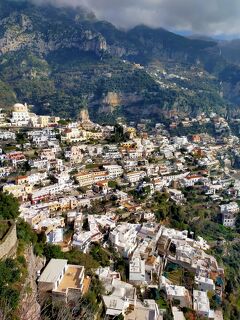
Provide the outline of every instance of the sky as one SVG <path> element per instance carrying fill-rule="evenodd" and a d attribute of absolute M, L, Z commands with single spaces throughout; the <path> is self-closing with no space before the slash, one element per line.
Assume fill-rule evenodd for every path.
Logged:
<path fill-rule="evenodd" d="M 127 29 L 135 26 L 139 24 L 144 24 L 153 27 L 162 27 L 176 32 L 190 34 L 198 34 L 228 38 L 236 38 L 240 36 L 240 0 L 31 0 L 36 3 L 49 3 L 59 6 L 65 5 L 76 6 L 82 6 L 95 13 L 98 19 L 109 21 L 118 27 Z"/>

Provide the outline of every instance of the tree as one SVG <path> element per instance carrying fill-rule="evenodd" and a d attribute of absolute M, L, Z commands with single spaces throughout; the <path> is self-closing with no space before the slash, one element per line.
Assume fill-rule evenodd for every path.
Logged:
<path fill-rule="evenodd" d="M 99 262 L 94 259 L 90 254 L 86 254 L 76 249 L 72 249 L 71 251 L 67 252 L 64 254 L 64 258 L 67 259 L 70 264 L 76 264 L 84 266 L 87 272 L 91 271 L 91 269 L 97 269 L 99 266 Z"/>
<path fill-rule="evenodd" d="M 10 194 L 2 192 L 0 192 L 0 219 L 8 220 L 13 219 L 15 220 L 19 215 L 19 204 L 17 200 L 17 199 Z"/>
<path fill-rule="evenodd" d="M 29 224 L 22 219 L 19 219 L 17 223 L 17 236 L 19 240 L 26 244 L 34 244 L 36 243 L 38 238 L 36 233 L 33 230 Z"/>
<path fill-rule="evenodd" d="M 59 125 L 63 125 L 63 126 L 67 125 L 70 121 L 69 119 L 65 120 L 66 119 L 60 119 L 58 122 Z"/>
<path fill-rule="evenodd" d="M 43 253 L 47 260 L 49 261 L 51 258 L 62 259 L 64 258 L 64 255 L 62 251 L 61 252 L 61 247 L 57 245 L 47 244 L 46 244 L 44 248 Z"/>
<path fill-rule="evenodd" d="M 108 186 L 113 189 L 116 189 L 118 185 L 116 181 L 112 180 L 108 181 Z"/>
<path fill-rule="evenodd" d="M 122 142 L 126 140 L 126 136 L 125 136 L 123 128 L 120 124 L 116 124 L 114 127 L 114 134 L 111 138 L 111 142 L 115 142 L 118 143 Z"/>
<path fill-rule="evenodd" d="M 27 134 L 23 132 L 20 132 L 16 134 L 16 141 L 17 143 L 22 145 L 28 142 L 27 135 Z"/>
<path fill-rule="evenodd" d="M 110 265 L 109 255 L 107 253 L 99 244 L 95 244 L 91 247 L 90 254 L 93 258 L 95 260 L 99 262 L 101 266 L 105 267 Z"/>

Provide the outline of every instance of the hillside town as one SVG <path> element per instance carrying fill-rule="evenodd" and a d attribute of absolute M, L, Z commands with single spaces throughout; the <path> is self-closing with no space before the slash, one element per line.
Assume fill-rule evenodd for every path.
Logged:
<path fill-rule="evenodd" d="M 107 253 L 112 252 L 126 263 L 127 267 L 123 273 L 117 269 L 114 261 L 110 259 L 109 265 L 101 265 L 94 271 L 105 289 L 102 295 L 103 319 L 146 320 L 164 320 L 167 313 L 171 313 L 174 320 L 190 319 L 191 312 L 200 319 L 223 320 L 222 307 L 225 284 L 225 272 L 212 251 L 212 246 L 216 244 L 207 233 L 206 220 L 230 231 L 238 227 L 240 176 L 236 164 L 240 146 L 238 137 L 232 133 L 227 119 L 212 113 L 209 117 L 203 114 L 195 118 L 180 119 L 175 114 L 168 125 L 159 122 L 150 129 L 146 121 L 127 124 L 121 121 L 115 126 L 98 124 L 91 121 L 87 109 L 82 109 L 78 121 L 73 121 L 51 116 L 39 116 L 30 112 L 28 105 L 14 104 L 11 113 L 0 113 L 0 172 L 2 192 L 13 195 L 20 202 L 20 216 L 38 234 L 45 233 L 47 243 L 60 246 L 63 253 L 74 249 L 88 254 L 93 246 L 98 246 Z M 81 265 L 69 264 L 67 259 L 52 258 L 37 275 L 38 294 L 43 298 L 49 297 L 69 304 L 88 292 L 92 279 Z M 200 126 L 209 123 L 215 128 L 215 136 L 205 132 L 179 136 L 171 134 L 171 129 L 191 127 L 196 124 Z M 225 242 L 219 237 L 218 242 Z"/>

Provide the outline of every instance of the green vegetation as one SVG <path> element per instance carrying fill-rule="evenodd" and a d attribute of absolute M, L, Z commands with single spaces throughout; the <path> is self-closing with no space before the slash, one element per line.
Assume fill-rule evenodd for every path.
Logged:
<path fill-rule="evenodd" d="M 127 281 L 128 279 L 129 270 L 129 266 L 128 261 L 118 254 L 115 254 L 114 250 L 113 253 L 114 269 L 120 273 L 121 274 L 121 278 L 123 281 Z"/>
<path fill-rule="evenodd" d="M 19 205 L 17 200 L 11 194 L 7 194 L 2 192 L 0 192 L 0 219 L 8 220 L 15 219 L 18 217 L 19 213 Z"/>
<path fill-rule="evenodd" d="M 161 193 L 157 192 L 153 197 L 151 207 L 158 221 L 161 221 L 168 220 L 171 227 L 183 230 L 188 228 L 189 218 L 183 208 L 183 207 L 176 205 L 175 202 L 170 199 L 168 194 L 166 193 Z"/>
<path fill-rule="evenodd" d="M 108 253 L 98 244 L 93 244 L 90 250 L 90 254 L 94 260 L 98 261 L 101 266 L 105 267 L 110 265 L 110 262 Z"/>
<path fill-rule="evenodd" d="M 16 316 L 17 310 L 20 300 L 20 295 L 21 289 L 26 277 L 27 273 L 26 262 L 24 257 L 18 252 L 17 258 L 13 259 L 9 258 L 3 261 L 0 261 L 0 309 L 3 313 L 3 317 L 7 317 L 5 319 L 13 320 L 18 319 L 14 316 Z M 19 205 L 17 200 L 11 195 L 1 192 L 0 195 L 0 215 L 3 220 L 0 225 L 0 239 L 5 235 L 11 225 L 10 222 L 4 220 L 16 220 L 19 214 Z M 17 230 L 22 234 L 21 230 Z"/>
<path fill-rule="evenodd" d="M 140 190 L 136 191 L 137 190 L 130 191 L 130 194 L 132 194 L 134 198 L 135 201 L 140 203 L 148 198 L 151 192 L 151 190 L 150 186 L 143 186 Z"/>
<path fill-rule="evenodd" d="M 28 223 L 21 219 L 18 219 L 17 224 L 17 235 L 19 242 L 18 252 L 23 252 L 26 246 L 32 245 L 34 250 L 34 253 L 38 256 L 44 255 L 43 254 L 43 253 L 46 241 L 46 237 L 44 233 L 36 234 L 36 233 L 31 227 Z"/>
<path fill-rule="evenodd" d="M 108 186 L 113 189 L 117 189 L 118 185 L 118 184 L 115 180 L 112 180 L 108 181 Z"/>
<path fill-rule="evenodd" d="M 16 142 L 19 144 L 23 145 L 23 144 L 28 142 L 27 136 L 25 132 L 20 132 L 16 134 Z"/>
<path fill-rule="evenodd" d="M 182 285 L 183 269 L 178 265 L 172 263 L 168 263 L 166 267 L 164 272 L 164 276 L 170 280 L 173 284 L 178 285 Z"/>
<path fill-rule="evenodd" d="M 118 143 L 123 142 L 127 140 L 127 136 L 128 135 L 124 134 L 124 130 L 122 126 L 123 125 L 117 124 L 114 127 L 114 133 L 109 140 L 110 143 Z"/>
<path fill-rule="evenodd" d="M 43 251 L 43 255 L 45 256 L 48 261 L 52 258 L 65 259 L 67 259 L 70 264 L 76 264 L 85 266 L 87 272 L 91 270 L 99 267 L 99 262 L 95 260 L 94 259 L 90 254 L 86 254 L 76 249 L 72 249 L 71 251 L 65 253 L 61 251 L 61 247 L 57 245 L 47 244 L 44 247 Z"/>
<path fill-rule="evenodd" d="M 169 129 L 170 132 L 172 136 L 185 136 L 203 133 L 207 133 L 212 136 L 214 136 L 216 135 L 214 127 L 212 123 L 199 125 L 198 123 L 194 123 L 191 127 L 184 127 L 180 124 L 177 128 L 173 129 Z"/>
<path fill-rule="evenodd" d="M 20 298 L 19 287 L 18 287 L 21 277 L 22 265 L 17 261 L 12 259 L 8 259 L 4 261 L 0 261 L 0 309 L 4 308 L 3 309 L 9 320 L 13 315 L 15 310 L 17 309 Z"/>

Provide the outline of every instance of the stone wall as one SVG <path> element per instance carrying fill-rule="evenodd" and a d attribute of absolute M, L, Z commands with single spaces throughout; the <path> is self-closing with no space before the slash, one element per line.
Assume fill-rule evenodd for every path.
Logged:
<path fill-rule="evenodd" d="M 0 241 L 0 260 L 15 256 L 17 248 L 17 239 L 16 226 L 15 222 L 12 222 L 10 227 L 6 235 Z"/>

